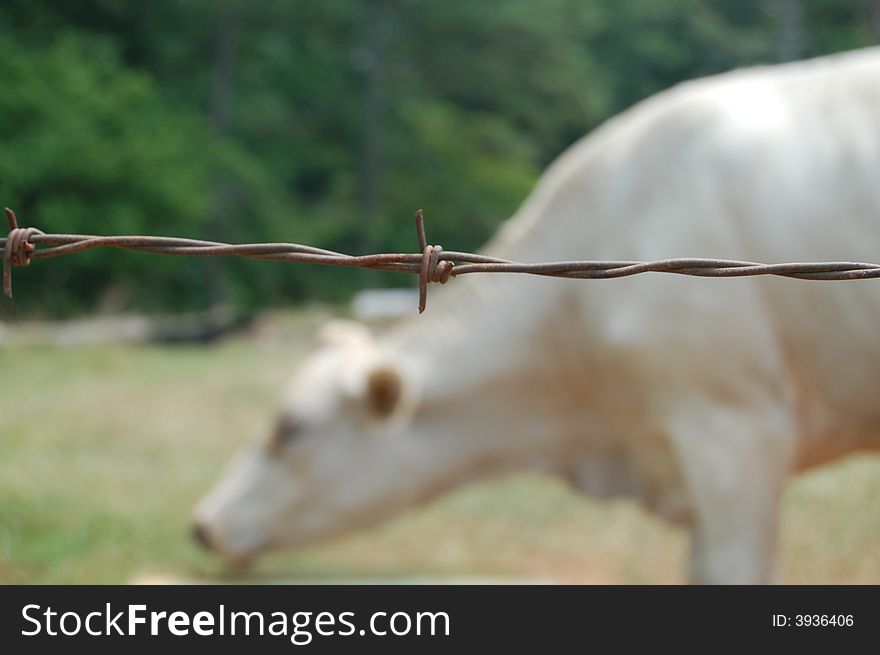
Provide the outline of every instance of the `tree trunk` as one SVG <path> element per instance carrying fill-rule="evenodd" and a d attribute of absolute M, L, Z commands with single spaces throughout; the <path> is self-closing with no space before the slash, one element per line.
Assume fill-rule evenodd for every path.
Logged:
<path fill-rule="evenodd" d="M 229 132 L 230 115 L 234 88 L 234 72 L 240 29 L 240 18 L 236 7 L 230 2 L 223 2 L 218 9 L 211 88 L 208 110 L 209 118 L 219 139 Z M 214 181 L 212 191 L 212 217 L 210 223 L 211 238 L 223 241 L 229 239 L 229 228 L 233 210 L 232 203 L 234 196 L 231 182 L 225 172 L 220 171 Z M 207 264 L 207 282 L 210 305 L 224 304 L 229 297 L 225 282 L 227 263 L 224 258 L 211 258 Z"/>
<path fill-rule="evenodd" d="M 386 0 L 369 0 L 366 5 L 363 29 L 363 44 L 356 54 L 356 61 L 363 73 L 363 116 L 360 182 L 360 201 L 363 218 L 362 229 L 362 245 L 364 252 L 373 252 L 377 246 L 378 219 L 382 208 L 382 176 L 384 164 L 384 140 L 386 88 L 385 65 L 385 47 L 388 35 L 389 9 Z"/>
<path fill-rule="evenodd" d="M 873 34 L 875 42 L 880 43 L 880 0 L 872 0 L 872 5 L 871 22 Z"/>
<path fill-rule="evenodd" d="M 769 9 L 779 23 L 778 59 L 783 62 L 796 60 L 803 57 L 805 49 L 804 14 L 802 0 L 770 0 Z"/>

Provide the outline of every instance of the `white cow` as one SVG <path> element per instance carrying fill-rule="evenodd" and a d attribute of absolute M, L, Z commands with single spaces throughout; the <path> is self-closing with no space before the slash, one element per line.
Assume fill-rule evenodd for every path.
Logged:
<path fill-rule="evenodd" d="M 583 281 L 487 273 L 459 278 L 432 298 L 427 312 L 374 339 L 363 329 L 335 326 L 325 345 L 304 362 L 285 396 L 273 434 L 241 453 L 196 511 L 197 534 L 204 543 L 229 558 L 246 559 L 268 549 L 300 545 L 370 525 L 461 484 L 515 470 L 551 471 L 591 495 L 635 495 L 649 510 L 693 528 L 689 579 L 701 582 L 760 582 L 772 580 L 780 495 L 791 474 L 856 450 L 880 448 L 880 280 L 827 282 L 774 278 L 708 279 L 650 273 L 617 280 Z M 680 85 L 621 114 L 569 149 L 549 168 L 528 200 L 488 246 L 486 253 L 523 262 L 584 259 L 648 260 L 691 256 L 774 262 L 809 260 L 880 261 L 880 49 L 869 49 L 805 62 L 739 71 Z"/>

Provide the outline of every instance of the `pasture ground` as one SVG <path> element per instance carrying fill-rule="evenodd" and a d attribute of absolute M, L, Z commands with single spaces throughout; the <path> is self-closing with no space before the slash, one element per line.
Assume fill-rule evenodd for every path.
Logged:
<path fill-rule="evenodd" d="M 235 340 L 211 347 L 92 347 L 0 349 L 0 583 L 120 583 L 150 572 L 209 580 L 238 580 L 189 541 L 189 513 L 238 445 L 267 426 L 279 386 L 309 343 L 302 323 L 292 319 L 288 339 Z M 305 550 L 268 557 L 246 579 L 251 581 L 421 577 L 429 579 L 495 576 L 592 583 L 669 583 L 681 581 L 686 541 L 682 533 L 646 515 L 634 503 L 593 501 L 577 496 L 557 481 L 526 474 L 463 489 L 378 529 Z M 861 455 L 801 477 L 790 486 L 785 497 L 781 557 L 781 580 L 796 583 L 880 583 L 880 458 Z"/>

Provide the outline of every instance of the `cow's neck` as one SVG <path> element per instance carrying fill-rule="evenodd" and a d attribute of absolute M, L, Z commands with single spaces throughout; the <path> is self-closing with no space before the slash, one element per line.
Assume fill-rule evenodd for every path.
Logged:
<path fill-rule="evenodd" d="M 482 275 L 452 280 L 453 287 L 440 298 L 430 298 L 426 313 L 392 333 L 385 344 L 410 365 L 421 395 L 415 420 L 419 436 L 436 451 L 437 463 L 445 462 L 447 471 L 439 474 L 437 489 L 498 473 L 521 469 L 559 470 L 578 443 L 577 437 L 588 431 L 587 418 L 581 405 L 586 382 L 577 349 L 583 347 L 573 301 L 565 294 L 572 287 L 522 275 Z"/>
<path fill-rule="evenodd" d="M 405 361 L 418 362 L 424 370 L 423 388 L 432 400 L 460 394 L 464 388 L 496 384 L 500 381 L 535 374 L 535 367 L 552 366 L 554 359 L 565 357 L 569 344 L 560 342 L 566 332 L 553 329 L 553 320 L 571 320 L 574 316 L 566 316 L 566 293 L 572 289 L 571 283 L 524 275 L 497 273 L 474 273 L 452 279 L 445 288 L 434 285 L 429 288 L 428 307 L 424 314 L 412 317 L 394 329 L 385 342 L 391 349 L 400 353 Z M 522 261 L 541 261 L 563 257 L 559 245 L 567 241 L 554 237 L 571 230 L 552 225 L 557 216 L 540 216 L 541 212 L 527 208 L 520 215 L 508 222 L 487 247 L 484 253 L 501 258 Z"/>

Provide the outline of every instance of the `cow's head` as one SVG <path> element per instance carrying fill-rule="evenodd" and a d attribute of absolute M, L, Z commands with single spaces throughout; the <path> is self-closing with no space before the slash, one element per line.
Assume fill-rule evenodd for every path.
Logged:
<path fill-rule="evenodd" d="M 365 329 L 356 325 L 335 323 L 324 330 L 323 346 L 307 358 L 287 389 L 270 430 L 236 456 L 215 488 L 200 502 L 195 512 L 195 535 L 203 545 L 232 560 L 247 560 L 266 550 L 303 544 L 376 522 L 414 501 L 413 490 L 420 487 L 417 477 L 428 456 L 424 441 L 414 436 L 409 428 L 417 401 L 416 385 L 400 363 L 383 354 Z"/>

